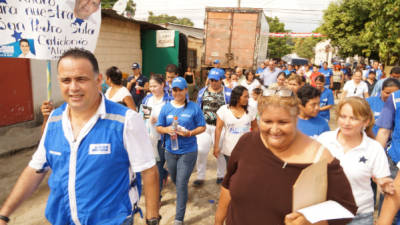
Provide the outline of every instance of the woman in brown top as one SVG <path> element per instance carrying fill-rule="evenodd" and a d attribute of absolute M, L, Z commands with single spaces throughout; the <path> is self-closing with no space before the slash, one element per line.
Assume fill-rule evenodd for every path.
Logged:
<path fill-rule="evenodd" d="M 338 160 L 333 158 L 328 151 L 322 151 L 322 155 L 319 157 L 320 144 L 298 131 L 296 127 L 298 111 L 298 101 L 289 89 L 269 89 L 264 92 L 264 96 L 260 97 L 258 104 L 258 109 L 260 117 L 259 124 L 259 132 L 251 132 L 243 135 L 235 147 L 228 164 L 228 171 L 224 179 L 215 219 L 215 225 L 222 225 L 225 220 L 227 225 L 261 224 L 281 225 L 302 224 L 310 224 L 301 213 L 292 213 L 292 187 L 301 171 L 312 163 L 316 158 L 328 160 L 328 180 L 327 199 L 336 201 L 355 214 L 357 209 L 349 183 L 342 169 Z M 333 220 L 331 221 L 323 221 L 317 224 L 346 224 L 350 220 Z"/>

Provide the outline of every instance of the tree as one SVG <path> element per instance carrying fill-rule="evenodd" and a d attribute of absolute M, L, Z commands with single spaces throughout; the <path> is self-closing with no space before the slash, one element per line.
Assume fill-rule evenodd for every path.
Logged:
<path fill-rule="evenodd" d="M 331 3 L 326 11 L 324 12 L 323 23 L 320 28 L 321 32 L 325 34 L 332 40 L 332 44 L 339 47 L 339 53 L 343 56 L 352 56 L 356 54 L 373 59 L 377 59 L 388 64 L 398 64 L 400 60 L 400 1 L 396 0 L 343 0 L 336 3 Z"/>
<path fill-rule="evenodd" d="M 300 38 L 296 39 L 295 44 L 294 50 L 298 56 L 303 57 L 301 58 L 306 58 L 310 60 L 314 57 L 315 49 L 316 44 L 322 40 L 324 39 L 322 38 L 312 37 L 308 37 L 306 38 Z"/>
<path fill-rule="evenodd" d="M 293 49 L 293 45 L 292 41 L 290 37 L 278 38 L 276 38 L 270 37 L 268 41 L 268 49 L 267 54 L 269 58 L 280 58 L 287 54 L 291 53 Z M 276 32 L 281 33 L 285 33 L 290 31 L 284 29 L 284 23 L 281 23 L 277 17 L 274 17 L 274 18 L 266 16 L 269 26 L 269 32 L 274 33 Z"/>
<path fill-rule="evenodd" d="M 133 2 L 133 0 L 128 0 L 127 5 L 125 11 L 129 17 L 133 17 L 135 15 L 136 7 L 136 3 Z M 104 9 L 111 9 L 113 6 L 118 0 L 102 0 L 101 2 L 103 10 Z"/>
<path fill-rule="evenodd" d="M 369 20 L 369 16 L 371 11 L 370 2 L 373 0 L 343 0 L 338 2 L 332 2 L 324 13 L 323 20 L 323 24 L 318 28 L 322 33 L 328 36 L 332 44 L 339 47 L 339 54 L 346 57 L 349 56 L 360 55 L 365 56 L 363 49 L 367 48 L 368 44 L 360 39 L 360 37 L 363 31 L 365 23 Z"/>
<path fill-rule="evenodd" d="M 192 26 L 195 24 L 188 18 L 178 18 L 175 16 L 170 16 L 166 14 L 162 14 L 157 16 L 151 11 L 149 11 L 149 13 L 148 22 L 156 24 L 160 24 L 169 23 L 179 24 L 187 26 Z"/>
<path fill-rule="evenodd" d="M 400 17 L 399 13 L 400 9 L 400 2 L 395 0 L 376 0 L 371 2 L 371 11 L 369 17 L 370 20 L 365 24 L 365 28 L 362 33 L 361 39 L 368 44 L 368 48 L 364 49 L 364 53 L 368 56 L 372 56 L 376 52 L 378 53 L 378 57 L 380 58 L 382 62 L 389 64 L 399 63 L 400 55 Z"/>

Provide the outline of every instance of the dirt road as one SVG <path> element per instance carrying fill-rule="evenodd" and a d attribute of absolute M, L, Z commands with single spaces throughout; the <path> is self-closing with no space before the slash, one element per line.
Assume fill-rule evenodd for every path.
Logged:
<path fill-rule="evenodd" d="M 199 188 L 194 188 L 191 183 L 196 179 L 195 173 L 192 174 L 189 186 L 189 199 L 186 212 L 185 220 L 185 224 L 192 225 L 212 224 L 214 219 L 219 192 L 219 185 L 215 184 L 216 176 L 216 169 L 215 160 L 210 152 L 208 161 L 207 180 L 203 187 Z M 10 225 L 45 225 L 49 224 L 44 216 L 45 207 L 49 191 L 46 179 L 32 197 L 25 201 L 11 217 Z M 34 151 L 34 147 L 9 157 L 0 158 L 0 203 L 4 202 L 5 198 L 11 190 L 19 175 L 28 163 Z M 169 179 L 168 182 L 162 193 L 163 197 L 161 202 L 162 206 L 160 210 L 162 217 L 161 224 L 166 225 L 173 224 L 175 213 L 175 187 Z M 135 225 L 143 225 L 146 223 L 136 214 L 135 221 Z M 140 205 L 144 210 L 144 198 L 141 199 Z"/>

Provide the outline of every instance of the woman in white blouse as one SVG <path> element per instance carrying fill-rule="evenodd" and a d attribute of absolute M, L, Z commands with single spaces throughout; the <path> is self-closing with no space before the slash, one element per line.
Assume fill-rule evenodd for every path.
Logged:
<path fill-rule="evenodd" d="M 390 177 L 388 161 L 384 150 L 380 144 L 365 133 L 365 129 L 370 129 L 374 123 L 374 116 L 368 104 L 364 99 L 357 97 L 348 97 L 338 104 L 337 111 L 338 118 L 337 121 L 339 128 L 334 131 L 325 132 L 318 137 L 318 141 L 328 149 L 334 157 L 338 159 L 350 183 L 356 203 L 358 208 L 356 216 L 350 224 L 352 225 L 367 224 L 373 224 L 374 203 L 373 196 L 373 191 L 371 185 L 371 178 L 379 185 L 382 191 L 389 194 L 393 194 L 394 190 L 393 181 Z"/>
<path fill-rule="evenodd" d="M 362 98 L 368 98 L 369 96 L 368 92 L 368 88 L 367 84 L 363 81 L 362 80 L 362 71 L 358 70 L 352 75 L 352 79 L 346 82 L 343 88 L 342 99 L 345 99 L 343 98 L 354 96 Z"/>
<path fill-rule="evenodd" d="M 217 120 L 215 132 L 215 143 L 220 143 L 220 139 L 223 138 L 222 143 L 222 149 L 219 148 L 219 145 L 214 145 L 214 156 L 218 158 L 221 153 L 223 154 L 227 162 L 228 162 L 232 151 L 239 139 L 242 135 L 253 130 L 258 130 L 258 127 L 256 119 L 256 112 L 253 110 L 248 110 L 249 91 L 245 87 L 241 86 L 237 86 L 232 90 L 230 102 L 229 104 L 221 106 L 217 112 Z M 224 133 L 222 131 L 224 127 Z"/>
<path fill-rule="evenodd" d="M 247 88 L 248 92 L 251 93 L 253 89 L 261 87 L 261 84 L 258 79 L 255 79 L 255 71 L 253 70 L 245 70 L 244 74 L 246 79 L 242 80 L 241 85 L 246 88 Z"/>
<path fill-rule="evenodd" d="M 105 97 L 110 100 L 116 102 L 120 103 L 126 106 L 131 109 L 136 111 L 136 106 L 130 93 L 128 89 L 122 85 L 122 73 L 117 67 L 113 66 L 106 70 L 106 83 L 110 86 L 107 90 L 105 94 Z"/>

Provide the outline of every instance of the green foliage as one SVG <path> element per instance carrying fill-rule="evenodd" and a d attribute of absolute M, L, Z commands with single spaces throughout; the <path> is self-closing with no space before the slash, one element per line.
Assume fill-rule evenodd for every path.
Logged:
<path fill-rule="evenodd" d="M 336 3 L 331 3 L 324 14 L 323 23 L 319 29 L 332 40 L 332 44 L 339 47 L 339 53 L 343 56 L 352 56 L 357 54 L 391 64 L 399 62 L 400 56 L 400 1 L 396 0 L 342 0 Z"/>
<path fill-rule="evenodd" d="M 125 10 L 128 14 L 129 16 L 133 17 L 135 13 L 136 9 L 136 3 L 133 2 L 133 0 L 128 0 L 127 6 Z M 105 9 L 109 9 L 113 7 L 113 5 L 119 0 L 102 0 L 101 3 L 102 8 Z"/>
<path fill-rule="evenodd" d="M 283 56 L 291 53 L 293 49 L 293 43 L 290 37 L 278 38 L 272 38 L 270 37 L 268 41 L 268 49 L 267 53 L 269 58 L 280 58 Z M 278 18 L 274 16 L 274 18 L 266 16 L 269 26 L 269 32 L 274 33 L 279 33 L 290 32 L 284 28 L 284 23 L 280 22 Z"/>
<path fill-rule="evenodd" d="M 369 15 L 371 11 L 370 4 L 371 0 L 345 0 L 337 2 L 332 2 L 324 13 L 323 20 L 324 21 L 320 28 L 321 32 L 327 35 L 331 40 L 333 45 L 339 46 L 339 53 L 343 56 L 363 55 L 362 50 L 367 47 L 367 43 L 360 40 L 360 36 L 364 28 L 365 23 L 369 20 Z"/>
<path fill-rule="evenodd" d="M 166 14 L 163 14 L 156 16 L 153 12 L 149 11 L 149 13 L 148 22 L 156 24 L 172 23 L 188 26 L 192 26 L 195 24 L 188 18 L 178 18 L 175 16 L 170 16 Z"/>
<path fill-rule="evenodd" d="M 314 49 L 317 43 L 321 41 L 323 38 L 312 37 L 309 37 L 305 38 L 300 38 L 296 39 L 295 44 L 294 50 L 299 57 L 306 58 L 310 60 L 314 57 L 314 53 L 315 53 Z"/>
<path fill-rule="evenodd" d="M 369 16 L 369 21 L 365 24 L 365 28 L 362 35 L 362 39 L 369 44 L 368 48 L 364 49 L 364 53 L 368 56 L 373 54 L 373 50 L 377 51 L 380 59 L 385 62 L 389 64 L 398 63 L 400 58 L 400 13 L 399 15 L 400 7 L 400 1 L 396 0 L 376 0 L 371 3 L 371 12 Z"/>

